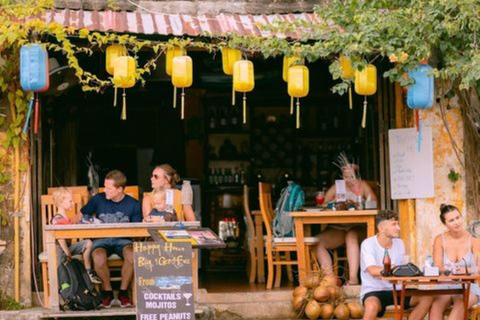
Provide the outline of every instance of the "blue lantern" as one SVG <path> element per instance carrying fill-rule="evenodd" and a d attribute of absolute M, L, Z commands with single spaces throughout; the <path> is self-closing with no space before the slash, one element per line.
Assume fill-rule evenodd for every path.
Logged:
<path fill-rule="evenodd" d="M 34 133 L 37 133 L 38 129 L 39 109 L 38 92 L 43 92 L 49 89 L 49 71 L 48 54 L 45 48 L 38 44 L 29 44 L 23 46 L 20 50 L 20 83 L 22 88 L 26 91 L 33 91 L 34 94 L 30 100 L 30 104 L 28 110 L 25 124 L 23 129 L 23 133 L 26 133 L 32 110 L 35 101 L 35 114 Z"/>
<path fill-rule="evenodd" d="M 409 108 L 414 109 L 425 109 L 429 108 L 433 106 L 434 98 L 434 79 L 432 74 L 430 74 L 432 67 L 428 65 L 420 65 L 417 69 L 408 73 L 408 77 L 414 80 L 415 82 L 413 85 L 409 86 L 407 94 L 407 104 Z"/>

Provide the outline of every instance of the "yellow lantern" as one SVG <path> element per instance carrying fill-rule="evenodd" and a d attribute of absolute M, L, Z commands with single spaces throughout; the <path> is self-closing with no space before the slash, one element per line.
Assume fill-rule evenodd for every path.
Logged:
<path fill-rule="evenodd" d="M 283 63 L 283 68 L 282 77 L 284 81 L 288 83 L 288 69 L 292 66 L 298 64 L 304 65 L 304 59 L 297 56 L 284 56 Z M 291 97 L 290 108 L 290 114 L 293 114 L 293 111 L 294 97 Z"/>
<path fill-rule="evenodd" d="M 184 48 L 174 47 L 173 48 L 167 49 L 166 56 L 166 71 L 167 75 L 171 76 L 172 74 L 172 62 L 174 57 L 180 56 L 184 56 L 186 55 L 186 51 Z"/>
<path fill-rule="evenodd" d="M 355 92 L 360 95 L 365 95 L 364 106 L 362 121 L 362 128 L 365 128 L 366 124 L 367 100 L 366 96 L 375 94 L 377 89 L 377 74 L 376 67 L 371 64 L 367 64 L 362 71 L 355 70 Z"/>
<path fill-rule="evenodd" d="M 307 67 L 298 65 L 297 66 L 293 66 L 288 69 L 288 94 L 292 97 L 297 98 L 296 108 L 296 129 L 300 128 L 300 105 L 299 98 L 302 98 L 308 95 L 309 89 L 309 71 Z"/>
<path fill-rule="evenodd" d="M 111 45 L 106 48 L 106 71 L 111 75 L 115 74 L 114 73 L 114 68 L 113 61 L 118 57 L 123 56 L 127 56 L 127 51 L 124 45 Z M 117 104 L 117 88 L 115 85 L 114 90 L 114 104 L 113 102 L 114 108 Z"/>
<path fill-rule="evenodd" d="M 247 123 L 246 122 L 246 97 L 245 93 L 253 90 L 254 86 L 254 67 L 252 62 L 247 60 L 240 60 L 234 63 L 233 78 L 234 90 L 239 92 L 243 92 L 243 124 Z"/>
<path fill-rule="evenodd" d="M 241 51 L 237 49 L 225 47 L 221 48 L 223 72 L 227 75 L 233 75 L 233 69 L 234 63 L 240 60 L 241 60 Z M 235 91 L 232 84 L 232 106 L 236 105 L 235 104 Z"/>
<path fill-rule="evenodd" d="M 181 107 L 181 119 L 184 120 L 184 96 L 185 98 L 184 88 L 192 86 L 193 80 L 193 65 L 191 57 L 185 55 L 183 56 L 178 56 L 173 58 L 172 65 L 172 83 L 175 88 L 182 88 Z M 176 99 L 174 95 L 174 100 Z"/>
<path fill-rule="evenodd" d="M 341 77 L 345 79 L 353 79 L 355 75 L 355 71 L 353 68 L 352 63 L 349 57 L 342 55 L 340 55 L 339 60 L 340 69 L 341 73 Z M 351 86 L 349 84 L 349 108 L 352 109 L 353 107 L 352 94 L 351 90 Z"/>
<path fill-rule="evenodd" d="M 123 105 L 121 115 L 121 120 L 127 120 L 126 109 L 126 97 L 125 88 L 130 88 L 134 86 L 136 82 L 136 63 L 133 57 L 126 56 L 122 56 L 117 58 L 113 61 L 114 71 L 113 78 L 113 82 L 116 88 L 123 88 Z"/>

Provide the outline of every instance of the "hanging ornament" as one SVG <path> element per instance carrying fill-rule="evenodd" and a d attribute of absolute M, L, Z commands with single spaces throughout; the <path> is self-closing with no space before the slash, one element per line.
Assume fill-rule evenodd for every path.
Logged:
<path fill-rule="evenodd" d="M 34 129 L 34 134 L 38 133 L 40 107 L 38 93 L 47 91 L 49 87 L 49 65 L 48 54 L 45 48 L 38 44 L 28 44 L 21 47 L 20 52 L 20 83 L 23 90 L 34 92 L 30 100 L 29 107 L 27 112 L 26 121 L 23 129 L 23 133 L 26 134 L 33 107 L 35 104 Z"/>
<path fill-rule="evenodd" d="M 181 119 L 184 120 L 184 103 L 185 97 L 184 88 L 192 86 L 193 80 L 193 65 L 191 57 L 185 55 L 183 56 L 178 56 L 173 58 L 172 65 L 172 83 L 175 88 L 182 88 L 181 101 Z M 173 99 L 176 99 L 175 95 Z"/>
<path fill-rule="evenodd" d="M 309 89 L 309 69 L 305 66 L 296 65 L 289 68 L 288 71 L 288 94 L 293 98 L 297 98 L 296 107 L 296 129 L 300 128 L 300 105 L 299 98 L 302 98 L 308 95 Z"/>
<path fill-rule="evenodd" d="M 186 49 L 178 47 L 173 47 L 168 49 L 167 48 L 166 57 L 166 71 L 167 75 L 171 76 L 172 72 L 173 58 L 178 56 L 182 56 L 186 55 Z M 175 86 L 173 88 L 173 107 L 175 110 L 176 106 L 176 98 L 177 90 Z"/>
<path fill-rule="evenodd" d="M 246 124 L 246 92 L 251 92 L 254 88 L 254 67 L 252 62 L 247 60 L 240 60 L 234 63 L 233 77 L 234 90 L 239 92 L 243 92 L 243 124 Z"/>
<path fill-rule="evenodd" d="M 227 75 L 233 75 L 233 69 L 234 63 L 240 60 L 241 60 L 241 51 L 237 49 L 225 47 L 224 46 L 221 50 L 222 58 L 222 62 L 223 72 Z M 236 105 L 235 104 L 235 92 L 234 87 L 232 82 L 232 106 Z"/>
<path fill-rule="evenodd" d="M 431 73 L 432 67 L 426 64 L 422 64 L 413 71 L 408 72 L 408 77 L 414 80 L 414 84 L 408 87 L 407 96 L 407 106 L 415 111 L 415 124 L 418 134 L 418 151 L 420 151 L 421 145 L 421 128 L 422 126 L 419 111 L 421 109 L 427 109 L 432 107 L 434 102 L 434 79 Z"/>
<path fill-rule="evenodd" d="M 292 66 L 297 65 L 295 64 L 303 65 L 304 63 L 304 58 L 301 58 L 297 56 L 284 56 L 283 63 L 283 68 L 282 77 L 284 81 L 288 83 L 288 69 Z M 293 114 L 294 110 L 294 97 L 291 97 L 290 106 L 290 114 Z"/>
<path fill-rule="evenodd" d="M 353 79 L 355 76 L 355 71 L 353 68 L 351 60 L 348 56 L 340 55 L 339 60 L 340 69 L 341 73 L 341 77 L 348 80 Z M 349 83 L 349 90 L 348 88 L 349 98 L 349 107 L 351 111 L 353 108 L 353 103 L 351 86 Z"/>
<path fill-rule="evenodd" d="M 123 103 L 121 115 L 121 120 L 127 120 L 126 103 L 126 96 L 125 89 L 130 88 L 134 86 L 136 82 L 136 63 L 134 58 L 129 56 L 121 56 L 116 58 L 113 62 L 114 68 L 113 80 L 115 87 L 119 88 L 123 88 L 123 93 L 122 95 L 123 99 Z"/>
<path fill-rule="evenodd" d="M 371 64 L 367 64 L 362 71 L 355 70 L 355 92 L 360 95 L 365 95 L 364 104 L 363 114 L 362 121 L 362 128 L 366 127 L 367 100 L 367 96 L 375 94 L 377 89 L 377 76 L 376 67 Z"/>
<path fill-rule="evenodd" d="M 106 71 L 111 75 L 115 74 L 114 73 L 114 63 L 113 63 L 116 58 L 123 56 L 127 56 L 127 51 L 124 45 L 111 45 L 106 48 Z M 114 86 L 114 99 L 113 106 L 116 107 L 117 103 L 117 88 L 118 87 Z"/>

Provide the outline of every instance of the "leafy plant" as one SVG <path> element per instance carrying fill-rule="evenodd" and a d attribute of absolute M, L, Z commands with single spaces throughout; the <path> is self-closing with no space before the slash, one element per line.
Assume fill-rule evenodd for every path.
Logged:
<path fill-rule="evenodd" d="M 459 180 L 461 176 L 460 173 L 456 172 L 454 169 L 450 169 L 450 172 L 448 174 L 448 179 L 452 182 L 454 183 Z"/>

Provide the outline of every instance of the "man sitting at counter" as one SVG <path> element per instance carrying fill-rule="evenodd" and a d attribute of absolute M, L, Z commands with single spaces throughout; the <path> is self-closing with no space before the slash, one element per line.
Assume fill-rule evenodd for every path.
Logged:
<path fill-rule="evenodd" d="M 328 250 L 335 249 L 345 244 L 349 270 L 348 285 L 355 285 L 359 284 L 358 274 L 360 259 L 360 236 L 364 231 L 363 227 L 355 224 L 331 224 L 318 236 L 319 244 L 317 248 L 317 257 L 321 265 L 322 270 L 327 274 L 333 274 L 333 264 L 332 259 Z M 375 193 L 369 185 L 359 177 L 357 165 L 350 162 L 344 153 L 341 153 L 338 158 L 338 163 L 334 163 L 341 169 L 343 180 L 337 180 L 335 184 L 327 192 L 325 196 L 325 204 L 331 201 L 349 203 L 350 202 L 354 203 L 357 209 L 363 209 L 366 201 L 372 203 L 378 201 Z"/>

